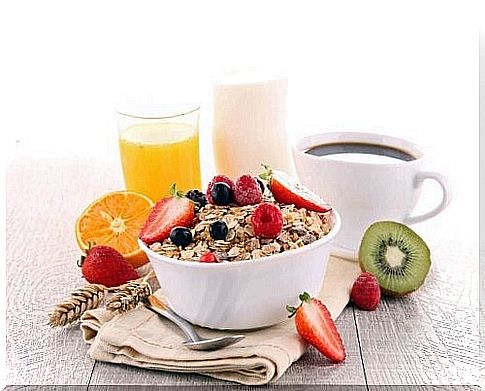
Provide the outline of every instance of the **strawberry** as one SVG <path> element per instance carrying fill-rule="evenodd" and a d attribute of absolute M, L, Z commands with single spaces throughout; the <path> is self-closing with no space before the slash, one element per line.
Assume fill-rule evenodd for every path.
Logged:
<path fill-rule="evenodd" d="M 128 263 L 118 251 L 111 247 L 102 245 L 98 245 L 88 249 L 86 255 L 82 256 L 77 265 L 81 267 L 83 276 L 89 283 L 96 284 L 101 284 L 107 287 L 119 286 L 131 280 L 140 278 L 137 272 L 130 263 Z"/>
<path fill-rule="evenodd" d="M 346 357 L 346 352 L 342 340 L 326 306 L 319 300 L 310 296 L 306 291 L 298 296 L 302 302 L 297 308 L 289 306 L 287 306 L 287 310 L 291 313 L 289 317 L 295 316 L 295 325 L 298 332 L 302 338 L 313 346 L 333 362 L 337 363 L 343 361 Z"/>
<path fill-rule="evenodd" d="M 160 200 L 155 204 L 139 234 L 139 238 L 146 244 L 151 244 L 158 241 L 162 241 L 169 237 L 171 230 L 176 227 L 187 227 L 191 225 L 194 217 L 194 203 L 187 198 L 183 197 L 181 192 L 173 191 L 174 196 L 166 197 Z"/>
<path fill-rule="evenodd" d="M 354 283 L 352 287 L 351 294 L 351 298 L 354 303 L 361 309 L 371 311 L 375 310 L 378 306 L 380 302 L 381 294 L 380 287 L 378 282 L 376 278 L 373 274 L 368 272 L 363 272 L 365 273 L 361 273 Z"/>
<path fill-rule="evenodd" d="M 199 261 L 199 262 L 204 263 L 215 263 L 219 262 L 219 260 L 217 256 L 212 252 L 208 252 L 200 256 Z"/>
<path fill-rule="evenodd" d="M 333 208 L 324 202 L 319 196 L 303 185 L 299 183 L 293 178 L 289 176 L 284 172 L 272 170 L 269 166 L 263 165 L 266 171 L 260 174 L 260 178 L 268 181 L 268 186 L 274 196 L 275 200 L 283 204 L 293 204 L 298 208 L 304 208 L 312 211 L 321 212 L 327 212 Z"/>

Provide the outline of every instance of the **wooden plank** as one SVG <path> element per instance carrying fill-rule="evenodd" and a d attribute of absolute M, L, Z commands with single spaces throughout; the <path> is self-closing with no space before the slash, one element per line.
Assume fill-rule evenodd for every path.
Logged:
<path fill-rule="evenodd" d="M 87 384 L 95 361 L 86 356 L 87 347 L 77 326 L 61 330 L 53 330 L 47 324 L 47 314 L 54 304 L 68 295 L 72 289 L 85 283 L 75 262 L 79 254 L 74 238 L 73 229 L 76 216 L 93 198 L 109 186 L 109 182 L 104 175 L 97 178 L 87 166 L 80 163 L 45 159 L 41 161 L 11 162 L 7 177 L 7 252 L 7 308 L 6 331 L 8 336 L 6 345 L 7 369 L 6 384 Z"/>
<path fill-rule="evenodd" d="M 312 385 L 365 385 L 364 372 L 357 338 L 357 334 L 351 306 L 347 306 L 339 317 L 336 322 L 338 328 L 345 345 L 347 357 L 343 364 L 332 364 L 320 354 L 317 350 L 312 347 L 297 362 L 292 365 L 279 381 L 277 385 L 297 385 L 301 384 Z"/>
<path fill-rule="evenodd" d="M 108 391 L 170 391 L 174 390 L 193 391 L 225 391 L 235 389 L 239 391 L 317 391 L 368 391 L 365 385 L 358 386 L 356 385 L 310 385 L 306 384 L 287 386 L 289 385 L 284 385 L 274 384 L 258 386 L 247 386 L 231 383 L 233 384 L 213 385 L 184 385 L 180 386 L 160 385 L 109 385 L 92 387 L 88 388 L 91 390 Z M 410 391 L 404 389 L 400 391 Z"/>
<path fill-rule="evenodd" d="M 412 386 L 408 385 L 369 385 L 368 390 L 371 391 L 479 391 L 482 389 L 478 386 L 468 385 L 413 385 Z"/>
<path fill-rule="evenodd" d="M 478 310 L 476 261 L 471 253 L 460 253 L 457 247 L 450 246 L 451 250 L 436 248 L 432 250 L 434 264 L 425 285 L 420 291 L 405 298 L 393 299 L 385 298 L 376 312 L 355 311 L 366 374 L 369 385 L 389 384 L 402 385 L 471 385 L 478 384 Z"/>
<path fill-rule="evenodd" d="M 355 326 L 351 307 L 347 307 L 338 319 L 337 324 L 347 349 L 347 359 L 343 364 L 337 365 L 329 363 L 319 352 L 312 348 L 290 367 L 276 384 L 276 386 L 338 384 L 365 385 L 364 375 Z M 150 370 L 143 370 L 131 367 L 97 362 L 92 375 L 90 385 L 133 385 L 138 384 L 168 386 L 196 386 L 219 385 L 229 385 L 234 384 L 203 376 L 162 372 Z M 96 390 L 101 389 L 96 386 Z"/>

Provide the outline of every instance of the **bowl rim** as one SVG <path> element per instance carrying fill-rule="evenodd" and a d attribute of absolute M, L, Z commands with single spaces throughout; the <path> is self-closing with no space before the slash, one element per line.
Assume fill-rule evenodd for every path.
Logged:
<path fill-rule="evenodd" d="M 257 260 L 251 259 L 242 261 L 232 262 L 209 263 L 205 263 L 190 261 L 185 262 L 162 255 L 151 250 L 142 240 L 138 238 L 138 243 L 141 249 L 148 255 L 151 263 L 150 257 L 172 264 L 192 268 L 232 268 L 239 267 L 250 264 L 255 265 L 260 265 L 280 259 L 281 259 L 290 254 L 295 256 L 322 245 L 331 241 L 337 234 L 340 230 L 341 226 L 341 218 L 338 212 L 333 207 L 330 212 L 334 218 L 334 222 L 333 226 L 328 234 L 312 243 L 303 246 L 299 248 L 286 251 L 285 252 L 263 257 Z"/>

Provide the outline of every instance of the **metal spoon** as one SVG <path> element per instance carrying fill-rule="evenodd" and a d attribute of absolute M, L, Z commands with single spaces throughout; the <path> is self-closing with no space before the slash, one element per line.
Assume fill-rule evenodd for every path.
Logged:
<path fill-rule="evenodd" d="M 204 339 L 199 336 L 193 327 L 194 326 L 181 317 L 172 310 L 164 303 L 155 296 L 151 295 L 147 299 L 145 306 L 152 311 L 168 319 L 177 325 L 183 332 L 188 340 L 182 344 L 192 350 L 217 350 L 236 343 L 245 338 L 245 335 L 237 335 L 208 339 Z"/>

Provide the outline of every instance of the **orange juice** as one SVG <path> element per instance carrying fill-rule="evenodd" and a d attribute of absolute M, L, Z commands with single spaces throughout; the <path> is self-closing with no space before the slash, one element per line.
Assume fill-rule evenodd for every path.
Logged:
<path fill-rule="evenodd" d="M 169 194 L 169 186 L 175 182 L 178 189 L 184 191 L 201 188 L 198 129 L 191 125 L 182 123 L 141 123 L 128 127 L 120 133 L 119 142 L 122 166 L 127 190 L 136 191 L 146 195 L 155 201 Z"/>

